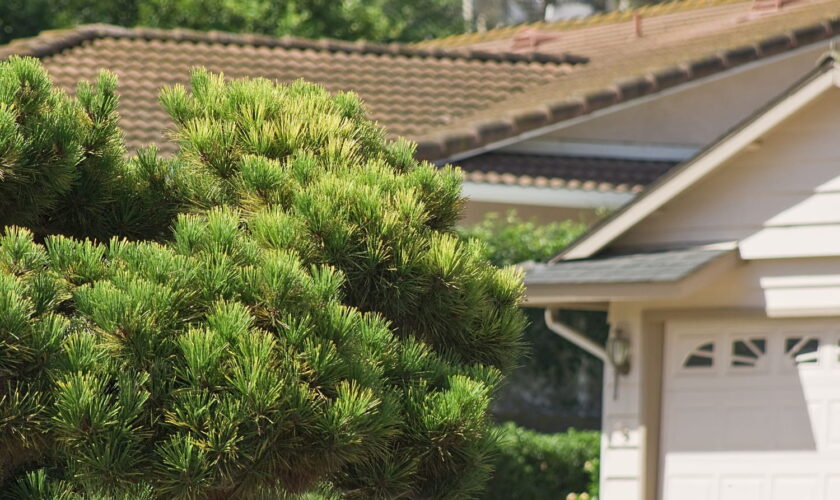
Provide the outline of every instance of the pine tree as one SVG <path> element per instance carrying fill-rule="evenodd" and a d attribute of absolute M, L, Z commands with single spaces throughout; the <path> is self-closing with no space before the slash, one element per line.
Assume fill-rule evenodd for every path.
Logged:
<path fill-rule="evenodd" d="M 190 92 L 179 86 L 163 90 L 160 100 L 176 124 L 172 134 L 181 150 L 174 158 L 160 158 L 151 148 L 126 161 L 116 124 L 115 79 L 104 74 L 94 86 L 82 85 L 73 99 L 52 88 L 36 61 L 19 59 L 0 65 L 0 169 L 6 227 L 0 239 L 0 490 L 15 498 L 285 498 L 303 494 L 352 498 L 467 498 L 480 491 L 487 477 L 495 438 L 486 410 L 495 388 L 516 362 L 524 319 L 517 307 L 523 288 L 515 271 L 489 266 L 479 242 L 460 242 L 453 230 L 461 207 L 459 171 L 414 161 L 412 144 L 386 140 L 383 131 L 364 117 L 364 108 L 353 94 L 330 95 L 321 87 L 301 82 L 285 86 L 260 79 L 230 81 L 202 70 L 193 72 Z"/>
<path fill-rule="evenodd" d="M 9 61 L 0 63 L 0 226 L 17 225 L 29 227 L 40 238 L 49 234 L 88 236 L 104 239 L 116 234 L 132 238 L 147 237 L 165 229 L 172 210 L 154 185 L 163 173 L 134 167 L 125 159 L 126 153 L 118 123 L 115 75 L 103 71 L 94 85 L 84 81 L 78 85 L 75 98 L 70 98 L 62 91 L 53 87 L 47 74 L 36 59 L 12 57 Z"/>

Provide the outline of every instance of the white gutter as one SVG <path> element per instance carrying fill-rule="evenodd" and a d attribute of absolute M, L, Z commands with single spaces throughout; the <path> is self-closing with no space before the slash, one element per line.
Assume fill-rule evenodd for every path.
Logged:
<path fill-rule="evenodd" d="M 617 209 L 625 204 L 635 197 L 635 193 L 563 188 L 540 187 L 485 183 L 466 181 L 462 183 L 462 196 L 478 202 L 491 202 L 556 207 L 593 208 Z"/>
<path fill-rule="evenodd" d="M 623 141 L 572 140 L 568 139 L 542 140 L 534 140 L 521 142 L 502 148 L 497 152 L 524 154 L 555 157 L 613 158 L 623 160 L 666 161 L 679 162 L 685 161 L 691 158 L 702 149 L 702 145 L 679 145 L 644 143 L 638 143 Z"/>
<path fill-rule="evenodd" d="M 596 357 L 606 364 L 608 362 L 608 358 L 605 347 L 595 342 L 579 331 L 561 322 L 555 320 L 553 313 L 554 310 L 550 308 L 545 308 L 545 323 L 549 329 L 561 337 L 567 340 Z"/>

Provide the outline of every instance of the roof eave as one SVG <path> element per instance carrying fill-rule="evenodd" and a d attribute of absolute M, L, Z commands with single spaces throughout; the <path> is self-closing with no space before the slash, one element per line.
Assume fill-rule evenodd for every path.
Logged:
<path fill-rule="evenodd" d="M 503 203 L 513 205 L 521 205 L 563 208 L 596 209 L 617 209 L 632 199 L 635 193 L 628 191 L 585 189 L 578 189 L 559 187 L 546 187 L 526 186 L 515 184 L 473 182 L 467 180 L 462 183 L 462 195 L 472 201 L 490 203 Z"/>
<path fill-rule="evenodd" d="M 737 247 L 730 250 L 678 280 L 653 282 L 620 282 L 573 284 L 526 283 L 526 294 L 522 305 L 526 307 L 557 307 L 565 305 L 591 305 L 615 302 L 630 302 L 665 299 L 674 299 L 684 297 L 702 288 L 743 263 L 739 256 Z"/>
<path fill-rule="evenodd" d="M 833 63 L 827 63 L 816 68 L 789 91 L 783 94 L 729 131 L 692 159 L 673 169 L 662 177 L 631 202 L 595 226 L 556 257 L 551 262 L 566 260 L 588 258 L 604 248 L 642 220 L 732 158 L 750 144 L 774 128 L 809 103 L 837 84 L 838 70 Z"/>
<path fill-rule="evenodd" d="M 840 34 L 840 17 L 834 17 L 816 24 L 767 37 L 755 43 L 736 47 L 650 73 L 617 81 L 610 87 L 593 92 L 582 97 L 541 103 L 533 108 L 510 111 L 506 116 L 466 125 L 462 128 L 445 131 L 416 138 L 418 158 L 439 163 L 446 163 L 492 150 L 550 131 L 560 123 L 658 94 L 664 90 L 705 79 L 733 69 L 774 57 L 790 51 L 829 39 Z"/>

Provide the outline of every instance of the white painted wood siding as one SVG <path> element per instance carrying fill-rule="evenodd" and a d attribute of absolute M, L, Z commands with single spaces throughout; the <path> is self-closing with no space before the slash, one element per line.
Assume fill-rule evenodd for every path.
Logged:
<path fill-rule="evenodd" d="M 749 260 L 840 255 L 840 90 L 833 88 L 702 181 L 636 226 L 614 243 L 613 247 L 655 246 L 690 243 L 739 240 L 742 257 Z"/>

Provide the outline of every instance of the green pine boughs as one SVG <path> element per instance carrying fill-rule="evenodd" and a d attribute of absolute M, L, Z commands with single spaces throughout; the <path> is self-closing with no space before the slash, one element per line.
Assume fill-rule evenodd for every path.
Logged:
<path fill-rule="evenodd" d="M 352 94 L 329 95 L 323 88 L 301 82 L 283 86 L 262 79 L 225 81 L 221 76 L 195 70 L 190 92 L 180 86 L 163 90 L 160 100 L 176 124 L 172 134 L 181 151 L 173 158 L 160 158 L 151 148 L 126 161 L 116 122 L 115 81 L 106 75 L 94 86 L 83 85 L 72 99 L 53 89 L 35 61 L 18 59 L 0 65 L 0 200 L 5 228 L 0 243 L 0 489 L 13 498 L 362 498 L 466 498 L 483 489 L 496 439 L 486 409 L 501 379 L 516 363 L 524 317 L 517 307 L 523 290 L 517 273 L 489 266 L 479 243 L 461 243 L 453 229 L 461 207 L 459 171 L 414 161 L 412 144 L 387 140 Z M 52 128 L 74 130 L 63 137 Z"/>

